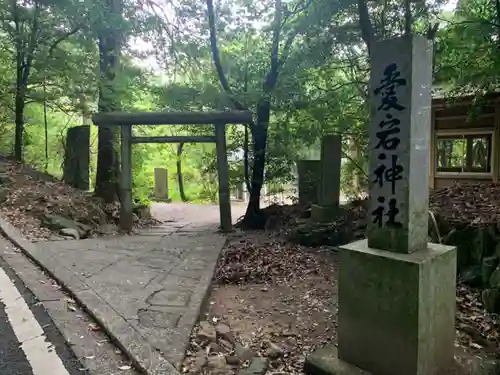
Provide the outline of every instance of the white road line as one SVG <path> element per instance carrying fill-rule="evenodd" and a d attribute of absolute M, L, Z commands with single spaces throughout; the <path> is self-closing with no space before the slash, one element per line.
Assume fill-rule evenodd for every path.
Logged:
<path fill-rule="evenodd" d="M 51 343 L 47 342 L 43 330 L 14 284 L 5 272 L 0 267 L 0 300 L 5 306 L 5 311 L 15 334 L 31 366 L 34 375 L 69 375 L 61 360 L 55 351 Z"/>

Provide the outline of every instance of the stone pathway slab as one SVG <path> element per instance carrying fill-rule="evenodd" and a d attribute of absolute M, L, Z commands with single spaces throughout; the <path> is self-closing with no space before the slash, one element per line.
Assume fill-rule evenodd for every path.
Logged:
<path fill-rule="evenodd" d="M 19 231 L 0 218 L 0 229 L 31 258 L 64 286 L 103 327 L 114 341 L 131 359 L 136 367 L 150 375 L 160 375 L 177 374 L 188 343 L 191 330 L 196 321 L 209 288 L 218 256 L 225 243 L 225 237 L 215 231 L 216 226 L 207 222 L 188 225 L 181 223 L 164 223 L 165 227 L 152 230 L 136 236 L 117 236 L 83 240 L 49 242 L 33 244 L 22 237 Z M 174 229 L 169 224 L 177 224 Z"/>

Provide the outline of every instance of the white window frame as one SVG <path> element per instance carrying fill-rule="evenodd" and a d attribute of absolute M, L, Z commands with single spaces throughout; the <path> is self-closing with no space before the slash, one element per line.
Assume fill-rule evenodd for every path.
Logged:
<path fill-rule="evenodd" d="M 458 129 L 442 130 L 435 131 L 434 154 L 433 166 L 435 174 L 435 177 L 454 178 L 458 177 L 463 178 L 493 178 L 493 170 L 495 167 L 493 163 L 494 155 L 496 151 L 496 144 L 494 134 L 494 129 L 489 129 L 477 128 L 479 129 L 456 130 Z M 490 172 L 450 172 L 438 171 L 437 164 L 437 154 L 438 138 L 441 136 L 455 136 L 458 138 L 469 135 L 487 135 L 491 136 L 491 145 L 490 162 L 491 168 Z"/>

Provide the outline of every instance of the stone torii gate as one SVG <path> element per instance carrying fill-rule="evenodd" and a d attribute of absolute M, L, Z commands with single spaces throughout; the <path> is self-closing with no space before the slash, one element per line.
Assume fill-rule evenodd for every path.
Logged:
<path fill-rule="evenodd" d="M 119 126 L 121 130 L 121 166 L 120 193 L 121 197 L 120 226 L 122 230 L 130 232 L 133 226 L 132 201 L 132 145 L 136 143 L 216 143 L 216 149 L 219 188 L 219 201 L 221 229 L 226 232 L 232 230 L 232 223 L 229 188 L 229 180 L 225 128 L 227 124 L 249 124 L 252 120 L 252 115 L 250 111 L 215 111 L 213 112 L 135 112 L 131 113 L 121 112 L 104 112 L 94 115 L 92 119 L 96 126 Z M 132 125 L 213 125 L 215 134 L 206 136 L 169 136 L 137 137 L 132 134 Z"/>

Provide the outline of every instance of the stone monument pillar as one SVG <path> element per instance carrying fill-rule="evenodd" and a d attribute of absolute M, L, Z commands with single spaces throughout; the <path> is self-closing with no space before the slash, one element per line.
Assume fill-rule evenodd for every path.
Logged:
<path fill-rule="evenodd" d="M 168 170 L 165 168 L 154 168 L 155 185 L 155 189 L 154 196 L 155 200 L 159 201 L 170 202 L 168 191 Z"/>
<path fill-rule="evenodd" d="M 342 149 L 341 135 L 327 135 L 322 138 L 320 168 L 321 168 L 318 195 L 318 204 L 313 204 L 311 208 L 311 216 L 312 220 L 320 222 L 327 222 L 333 220 L 338 214 L 340 195 L 340 184 Z"/>
<path fill-rule="evenodd" d="M 90 125 L 83 125 L 69 128 L 66 137 L 66 144 L 63 167 L 63 180 L 68 184 L 73 187 L 84 190 L 89 190 L 89 184 L 90 152 Z"/>
<path fill-rule="evenodd" d="M 320 179 L 320 169 L 321 165 L 320 160 L 298 160 L 297 163 L 298 187 L 299 203 L 304 205 L 309 204 L 314 204 L 318 202 L 318 194 Z"/>
<path fill-rule="evenodd" d="M 456 263 L 456 248 L 427 242 L 429 180 L 428 176 L 429 160 L 431 108 L 431 44 L 422 36 L 405 36 L 380 42 L 374 45 L 370 83 L 371 104 L 369 190 L 370 198 L 369 225 L 366 239 L 341 247 L 338 291 L 338 349 L 333 346 L 320 349 L 307 358 L 305 370 L 309 374 L 435 375 L 450 368 L 454 362 Z"/>

